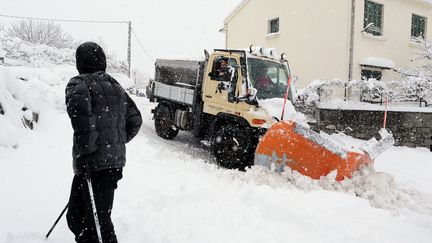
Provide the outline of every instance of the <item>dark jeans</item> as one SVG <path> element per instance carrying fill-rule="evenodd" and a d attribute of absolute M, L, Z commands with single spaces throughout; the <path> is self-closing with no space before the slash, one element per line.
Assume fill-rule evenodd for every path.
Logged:
<path fill-rule="evenodd" d="M 98 242 L 94 219 L 90 201 L 90 196 L 87 181 L 84 175 L 81 174 L 75 175 L 73 179 L 67 215 L 67 222 L 70 229 L 74 234 L 76 242 L 81 243 L 96 243 Z M 91 173 L 91 178 L 98 218 L 100 225 L 102 238 L 104 243 L 117 243 L 117 239 L 115 234 L 114 227 L 111 220 L 111 213 L 114 196 L 114 191 L 117 187 L 117 183 L 122 177 L 122 169 L 109 169 Z"/>

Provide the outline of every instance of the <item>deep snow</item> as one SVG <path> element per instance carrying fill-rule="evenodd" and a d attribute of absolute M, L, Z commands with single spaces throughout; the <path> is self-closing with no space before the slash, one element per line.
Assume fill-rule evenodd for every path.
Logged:
<path fill-rule="evenodd" d="M 336 183 L 331 175 L 318 181 L 314 181 L 289 171 L 280 175 L 258 167 L 242 172 L 223 169 L 213 163 L 212 155 L 187 133 L 181 132 L 174 141 L 163 140 L 155 134 L 150 111 L 154 105 L 144 98 L 134 97 L 142 112 L 144 123 L 138 137 L 128 145 L 127 164 L 114 201 L 113 219 L 120 242 L 352 242 L 430 242 L 432 235 L 432 153 L 425 149 L 413 149 L 395 146 L 377 158 L 375 166 L 376 172 L 370 168 L 364 168 L 354 179 Z M 66 203 L 73 174 L 71 161 L 72 131 L 64 106 L 64 89 L 68 78 L 77 73 L 71 65 L 49 67 L 51 68 L 5 67 L 0 70 L 13 78 L 27 95 L 27 99 L 37 100 L 34 109 L 40 111 L 40 121 L 33 130 L 19 128 L 22 134 L 15 142 L 15 146 L 0 145 L 0 243 L 46 242 L 44 236 Z M 73 242 L 73 235 L 69 232 L 64 217 L 51 236 L 49 242 Z M 337 133 L 332 139 L 358 144 L 363 142 Z M 122 75 L 116 75 L 125 86 L 131 82 Z M 29 81 L 21 81 L 14 78 L 24 76 Z"/>

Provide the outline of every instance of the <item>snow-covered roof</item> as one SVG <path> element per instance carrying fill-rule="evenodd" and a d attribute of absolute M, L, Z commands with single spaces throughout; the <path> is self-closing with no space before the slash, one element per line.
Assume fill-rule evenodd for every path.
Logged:
<path fill-rule="evenodd" d="M 377 57 L 368 57 L 361 60 L 360 65 L 364 66 L 368 66 L 382 68 L 389 69 L 393 69 L 396 67 L 395 63 L 391 60 L 383 58 Z"/>

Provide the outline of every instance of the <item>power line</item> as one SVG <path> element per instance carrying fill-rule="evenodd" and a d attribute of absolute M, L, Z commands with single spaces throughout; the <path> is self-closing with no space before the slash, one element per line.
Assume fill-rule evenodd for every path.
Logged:
<path fill-rule="evenodd" d="M 138 44 L 141 48 L 147 57 L 153 62 L 155 62 L 154 58 L 149 55 L 149 54 L 146 50 L 137 36 L 133 28 L 131 28 L 131 30 Z"/>
<path fill-rule="evenodd" d="M 130 22 L 126 21 L 112 21 L 92 20 L 86 20 L 68 19 L 64 19 L 46 18 L 30 17 L 26 16 L 22 16 L 6 15 L 0 14 L 0 17 L 10 18 L 21 19 L 40 20 L 44 21 L 63 22 L 67 22 L 86 23 L 100 23 L 119 24 L 127 24 Z"/>

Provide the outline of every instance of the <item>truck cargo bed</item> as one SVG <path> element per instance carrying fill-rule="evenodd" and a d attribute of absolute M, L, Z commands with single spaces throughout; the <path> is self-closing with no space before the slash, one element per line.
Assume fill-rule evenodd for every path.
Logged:
<path fill-rule="evenodd" d="M 188 85 L 177 83 L 173 85 L 164 84 L 159 82 L 155 82 L 154 85 L 154 96 L 158 98 L 162 98 L 192 106 L 193 104 L 195 93 L 195 87 Z"/>

